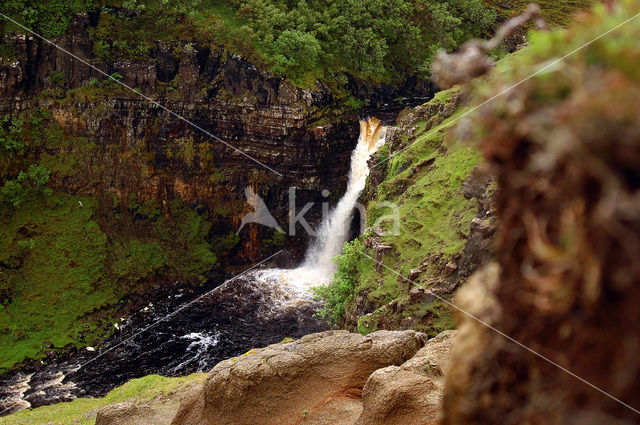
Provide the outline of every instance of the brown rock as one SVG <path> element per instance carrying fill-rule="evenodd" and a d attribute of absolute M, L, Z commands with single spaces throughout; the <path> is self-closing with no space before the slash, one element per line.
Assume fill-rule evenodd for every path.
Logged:
<path fill-rule="evenodd" d="M 169 425 L 172 417 L 164 415 L 162 409 L 156 409 L 144 404 L 137 404 L 130 402 L 124 402 L 106 406 L 98 410 L 95 425 L 147 425 L 151 424 L 156 425 Z"/>
<path fill-rule="evenodd" d="M 451 262 L 450 262 L 446 264 L 445 268 L 445 272 L 447 275 L 451 275 L 457 268 L 457 266 L 455 263 Z"/>
<path fill-rule="evenodd" d="M 422 270 L 420 269 L 411 269 L 408 276 L 408 280 L 414 282 L 417 280 L 422 272 Z"/>
<path fill-rule="evenodd" d="M 400 366 L 391 366 L 375 371 L 369 378 L 363 390 L 363 410 L 356 424 L 361 425 L 419 425 L 435 424 L 439 422 L 440 408 L 444 386 L 443 370 L 446 370 L 455 340 L 455 331 L 445 331 L 429 341 L 414 357 Z"/>
<path fill-rule="evenodd" d="M 401 327 L 405 329 L 409 328 L 413 322 L 413 321 L 412 317 L 407 317 L 401 320 Z"/>
<path fill-rule="evenodd" d="M 409 293 L 409 299 L 410 303 L 415 303 L 420 301 L 424 299 L 426 294 L 425 288 L 417 287 L 412 289 Z"/>
<path fill-rule="evenodd" d="M 364 336 L 343 331 L 329 331 L 310 335 L 291 343 L 272 345 L 220 363 L 211 371 L 202 392 L 183 403 L 172 425 L 271 424 L 294 424 L 304 419 L 305 423 L 353 423 L 360 412 L 357 403 L 366 380 L 373 371 L 391 365 L 400 365 L 413 356 L 425 343 L 426 335 L 412 331 L 396 332 L 380 331 Z"/>

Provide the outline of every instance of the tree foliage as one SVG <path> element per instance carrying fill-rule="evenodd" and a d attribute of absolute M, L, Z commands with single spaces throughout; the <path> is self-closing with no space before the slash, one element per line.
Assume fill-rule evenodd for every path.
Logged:
<path fill-rule="evenodd" d="M 268 54 L 266 58 L 274 72 L 295 78 L 307 73 L 317 76 L 331 72 L 346 71 L 363 78 L 378 80 L 389 80 L 398 69 L 420 69 L 427 71 L 429 62 L 436 48 L 452 49 L 470 37 L 483 35 L 495 21 L 496 14 L 480 0 L 448 0 L 444 1 L 426 0 L 338 0 L 330 3 L 313 0 L 295 2 L 291 1 L 253 0 L 235 1 L 229 3 L 247 23 Z"/>
<path fill-rule="evenodd" d="M 82 11 L 101 11 L 99 26 L 90 29 L 97 58 L 103 60 L 140 59 L 147 56 L 158 40 L 180 39 L 184 34 L 225 47 L 257 63 L 265 64 L 276 74 L 288 77 L 299 84 L 344 71 L 363 79 L 387 81 L 406 71 L 428 73 L 430 59 L 438 47 L 451 50 L 470 37 L 485 35 L 496 19 L 496 11 L 482 0 L 338 0 L 330 2 L 315 0 L 236 0 L 184 2 L 180 0 L 127 0 L 121 3 L 103 2 L 92 0 L 61 0 L 41 2 L 31 2 L 24 0 L 8 0 L 7 5 L 8 14 L 44 36 L 62 35 L 73 14 Z"/>
<path fill-rule="evenodd" d="M 70 21 L 74 14 L 94 7 L 99 2 L 92 0 L 59 0 L 51 1 L 7 0 L 3 5 L 3 12 L 11 17 L 21 24 L 45 37 L 52 37 L 61 35 L 67 28 Z"/>
<path fill-rule="evenodd" d="M 15 180 L 7 180 L 0 190 L 0 201 L 11 205 L 15 207 L 19 205 L 28 198 L 34 196 L 51 194 L 51 189 L 46 187 L 50 177 L 50 172 L 44 167 L 36 164 L 32 164 L 27 171 L 21 171 Z"/>

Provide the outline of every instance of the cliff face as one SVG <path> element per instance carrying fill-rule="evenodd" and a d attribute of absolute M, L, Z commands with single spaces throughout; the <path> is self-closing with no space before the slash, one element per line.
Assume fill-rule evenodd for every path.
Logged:
<path fill-rule="evenodd" d="M 380 329 L 396 330 L 413 329 L 433 336 L 453 326 L 451 311 L 446 302 L 476 269 L 492 257 L 491 247 L 496 226 L 492 203 L 495 184 L 479 157 L 479 151 L 462 132 L 448 126 L 463 112 L 469 87 L 457 87 L 437 94 L 432 100 L 415 108 L 406 108 L 400 115 L 395 127 L 389 130 L 386 144 L 370 161 L 371 172 L 369 182 L 363 193 L 363 202 L 367 207 L 367 229 L 364 234 L 346 246 L 345 253 L 338 265 L 337 284 L 349 288 L 348 293 L 327 291 L 322 294 L 327 302 L 326 312 L 342 326 L 365 334 Z"/>
<path fill-rule="evenodd" d="M 279 265 L 290 265 L 301 258 L 310 237 L 298 222 L 294 235 L 289 235 L 290 197 L 295 198 L 291 216 L 299 215 L 308 201 L 315 205 L 303 215 L 312 227 L 320 221 L 324 203 L 334 203 L 345 190 L 350 154 L 358 138 L 357 116 L 340 110 L 328 89 L 319 83 L 313 90 L 303 90 L 263 72 L 244 59 L 185 42 L 159 43 L 143 59 L 103 63 L 94 56 L 90 31 L 96 17 L 81 15 L 74 17 L 66 34 L 52 41 L 139 92 L 128 90 L 66 53 L 33 36 L 0 35 L 0 186 L 20 190 L 0 192 L 0 343 L 9 348 L 0 354 L 0 372 L 26 359 L 56 357 L 55 348 L 95 345 L 113 329 L 113 321 L 123 314 L 128 296 L 153 300 L 159 285 L 215 284 L 226 274 L 263 260 L 286 246 L 290 253 Z M 246 198 L 246 187 L 263 198 L 271 214 L 287 235 L 261 224 L 248 224 L 236 235 L 244 215 L 253 211 Z M 168 109 L 233 146 L 235 150 L 145 99 L 150 96 Z M 37 194 L 19 175 L 40 172 Z M 45 334 L 34 332 L 42 322 L 51 323 Z"/>
<path fill-rule="evenodd" d="M 90 155 L 73 155 L 78 161 L 73 175 L 52 174 L 53 187 L 68 192 L 101 196 L 113 192 L 123 202 L 133 193 L 140 201 L 154 199 L 164 203 L 179 199 L 194 207 L 199 205 L 214 215 L 213 227 L 221 232 L 237 229 L 244 214 L 251 211 L 245 202 L 244 187 L 249 186 L 263 198 L 283 229 L 287 230 L 289 187 L 297 187 L 298 210 L 307 202 L 316 200 L 316 206 L 305 216 L 310 222 L 317 221 L 321 212 L 320 203 L 328 200 L 319 193 L 327 188 L 333 200 L 342 193 L 349 164 L 349 156 L 357 137 L 356 116 L 324 118 L 333 98 L 328 89 L 318 84 L 314 90 L 299 90 L 283 79 L 271 77 L 243 59 L 187 43 L 170 45 L 159 43 L 146 59 L 139 62 L 100 63 L 92 58 L 92 43 L 87 29 L 92 22 L 87 15 L 74 18 L 66 35 L 52 41 L 142 93 L 137 94 L 107 81 L 105 77 L 59 49 L 31 36 L 12 36 L 3 42 L 13 46 L 14 57 L 4 59 L 0 64 L 0 113 L 9 114 L 41 108 L 48 110 L 67 138 L 83 138 L 96 145 Z M 272 234 L 270 229 L 250 226 L 243 233 L 234 257 L 243 261 L 261 259 L 270 247 L 256 242 Z M 278 175 L 142 97 L 147 96 L 282 175 Z M 299 228 L 291 246 L 303 247 L 309 237 Z M 70 145 L 64 153 L 72 156 L 80 147 Z M 36 148 L 34 155 L 38 157 L 44 153 Z M 317 125 L 321 117 L 327 124 Z"/>

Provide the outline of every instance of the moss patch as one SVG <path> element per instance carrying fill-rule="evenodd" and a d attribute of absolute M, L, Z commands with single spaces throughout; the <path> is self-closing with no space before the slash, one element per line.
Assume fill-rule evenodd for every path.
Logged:
<path fill-rule="evenodd" d="M 46 200 L 34 201 L 15 210 L 8 221 L 4 222 L 0 229 L 0 280 L 11 291 L 0 311 L 0 371 L 27 357 L 42 357 L 44 348 L 88 344 L 93 342 L 96 330 L 94 326 L 84 328 L 80 325 L 82 317 L 95 310 L 117 301 L 116 290 L 102 283 L 107 255 L 107 238 L 93 218 L 95 201 L 87 197 L 74 198 L 67 195 L 57 194 Z"/>

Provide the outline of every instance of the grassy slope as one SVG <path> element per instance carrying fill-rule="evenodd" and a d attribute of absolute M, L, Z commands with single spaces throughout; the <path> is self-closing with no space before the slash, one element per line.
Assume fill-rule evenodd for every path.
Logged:
<path fill-rule="evenodd" d="M 462 252 L 468 235 L 471 221 L 477 214 L 477 202 L 463 197 L 462 184 L 479 161 L 479 154 L 474 148 L 456 139 L 445 137 L 447 130 L 425 130 L 426 121 L 416 123 L 419 130 L 414 138 L 406 138 L 405 144 L 412 146 L 390 159 L 386 177 L 378 187 L 376 200 L 369 205 L 369 210 L 375 218 L 376 202 L 387 201 L 399 205 L 400 219 L 400 233 L 382 237 L 381 242 L 392 246 L 393 250 L 381 259 L 385 265 L 406 276 L 412 268 L 417 268 L 424 259 L 432 255 L 440 255 L 446 258 L 453 258 Z M 408 300 L 406 284 L 399 284 L 397 275 L 382 267 L 377 273 L 371 260 L 365 259 L 360 267 L 361 273 L 357 292 L 366 293 L 369 301 L 380 307 L 396 299 L 401 305 Z M 425 315 L 430 311 L 437 316 L 448 316 L 448 311 L 441 311 L 437 302 L 431 306 L 419 306 L 425 311 L 415 311 L 414 316 Z M 437 95 L 430 103 L 447 102 L 455 88 Z M 453 325 L 448 317 L 439 318 L 436 333 Z M 371 324 L 364 319 L 360 324 L 360 330 L 373 330 Z M 451 117 L 444 121 L 445 125 L 463 112 L 461 108 Z M 384 221 L 383 230 L 390 230 L 391 221 Z M 405 316 L 410 316 L 414 309 L 405 310 Z M 427 277 L 422 282 L 428 288 Z"/>
<path fill-rule="evenodd" d="M 8 305 L 0 307 L 0 370 L 27 357 L 43 356 L 45 346 L 61 347 L 69 343 L 93 343 L 90 336 L 95 329 L 82 329 L 78 321 L 83 315 L 117 300 L 115 289 L 98 284 L 105 273 L 105 263 L 107 252 L 107 238 L 93 219 L 95 203 L 91 198 L 83 197 L 75 198 L 62 194 L 56 194 L 49 199 L 34 202 L 16 209 L 10 220 L 0 227 L 0 263 L 22 264 L 12 269 L 4 268 L 0 271 L 14 286 L 13 301 Z"/>
<path fill-rule="evenodd" d="M 201 373 L 177 378 L 168 378 L 157 375 L 151 375 L 138 379 L 134 379 L 110 392 L 104 398 L 82 398 L 69 402 L 22 411 L 5 417 L 0 418 L 0 425 L 93 425 L 95 421 L 95 410 L 106 405 L 125 401 L 140 402 L 151 402 L 155 399 L 177 393 L 186 387 L 203 383 L 207 375 Z"/>
<path fill-rule="evenodd" d="M 209 227 L 197 213 L 177 203 L 173 205 L 171 222 L 166 222 L 162 216 L 140 218 L 144 205 L 136 208 L 138 216 L 133 225 L 143 230 L 136 233 L 127 228 L 127 220 L 117 216 L 132 214 L 128 211 L 99 217 L 96 198 L 88 196 L 76 196 L 55 192 L 52 196 L 28 201 L 15 208 L 0 228 L 0 277 L 4 286 L 11 288 L 10 303 L 0 306 L 0 372 L 27 358 L 37 359 L 44 358 L 49 348 L 61 348 L 70 345 L 82 348 L 87 345 L 95 345 L 111 332 L 114 315 L 123 313 L 123 307 L 117 302 L 127 295 L 145 288 L 148 282 L 169 277 L 185 281 L 200 282 L 203 274 L 214 265 L 215 259 L 211 246 L 205 239 Z M 111 231 L 101 228 L 104 223 Z"/>

